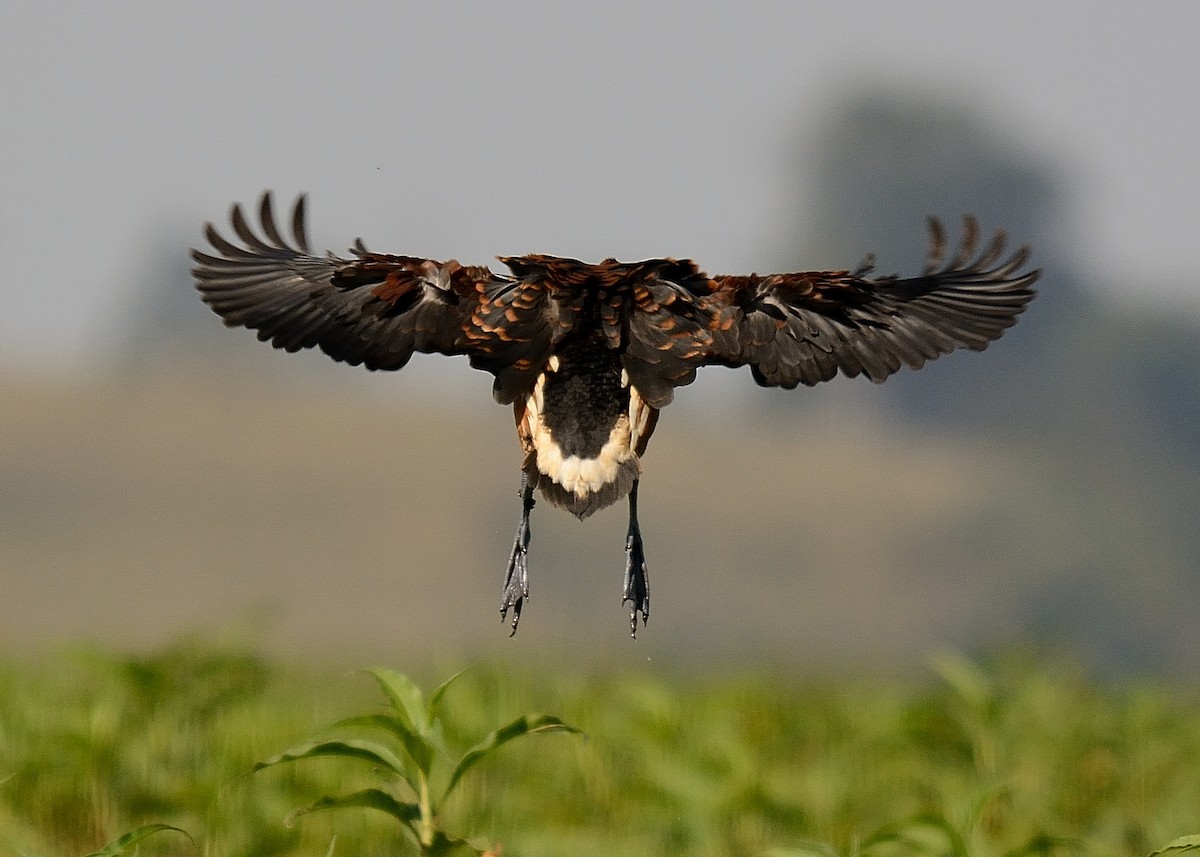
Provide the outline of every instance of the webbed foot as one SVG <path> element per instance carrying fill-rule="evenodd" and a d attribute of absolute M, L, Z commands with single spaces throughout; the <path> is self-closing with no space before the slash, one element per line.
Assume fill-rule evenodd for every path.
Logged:
<path fill-rule="evenodd" d="M 647 623 L 650 609 L 648 573 L 644 552 L 643 542 L 637 518 L 637 497 L 638 483 L 635 481 L 629 495 L 629 525 L 626 542 L 626 567 L 624 579 L 623 604 L 629 604 L 631 635 L 635 640 L 639 613 L 644 627 Z"/>
<path fill-rule="evenodd" d="M 623 603 L 628 604 L 630 609 L 630 620 L 631 636 L 636 639 L 639 613 L 644 627 L 648 619 L 650 608 L 648 574 L 640 532 L 634 530 L 627 536 L 626 549 L 627 554 L 623 596 Z"/>
<path fill-rule="evenodd" d="M 527 556 L 530 539 L 529 514 L 534 505 L 533 490 L 523 472 L 521 482 L 522 514 L 508 563 L 500 608 L 502 622 L 506 620 L 510 608 L 512 613 L 510 637 L 516 633 L 524 602 L 529 596 Z"/>

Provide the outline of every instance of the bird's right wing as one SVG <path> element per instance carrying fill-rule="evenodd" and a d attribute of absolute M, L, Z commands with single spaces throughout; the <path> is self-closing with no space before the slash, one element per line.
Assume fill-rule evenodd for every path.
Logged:
<path fill-rule="evenodd" d="M 205 233 L 216 254 L 192 250 L 193 274 L 204 301 L 230 326 L 241 326 L 257 331 L 258 338 L 289 352 L 316 346 L 336 360 L 373 369 L 395 370 L 405 366 L 413 352 L 452 354 L 470 353 L 473 344 L 466 334 L 482 294 L 499 284 L 487 268 L 465 267 L 454 261 L 442 262 L 414 257 L 371 253 L 358 241 L 349 260 L 330 253 L 319 257 L 310 251 L 304 224 L 304 196 L 299 197 L 292 212 L 290 243 L 277 226 L 269 192 L 263 195 L 259 206 L 260 236 L 248 223 L 239 205 L 232 208 L 231 222 L 241 246 L 226 239 L 209 223 Z"/>

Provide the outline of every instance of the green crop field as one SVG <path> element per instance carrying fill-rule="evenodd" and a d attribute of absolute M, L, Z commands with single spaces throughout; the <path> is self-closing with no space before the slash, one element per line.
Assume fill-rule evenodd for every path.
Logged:
<path fill-rule="evenodd" d="M 1009 653 L 977 663 L 952 654 L 933 658 L 926 674 L 908 678 L 790 676 L 783 672 L 634 672 L 550 662 L 519 667 L 475 663 L 440 696 L 437 723 L 428 733 L 430 782 L 445 785 L 453 760 L 490 731 L 533 712 L 555 716 L 581 731 L 528 735 L 485 754 L 466 772 L 434 821 L 439 829 L 508 855 L 893 855 L 1147 854 L 1200 828 L 1200 699 L 1166 683 L 1098 683 L 1067 661 Z M 0 855 L 86 855 L 145 825 L 171 825 L 191 836 L 165 829 L 138 840 L 129 853 L 239 857 L 282 855 L 396 855 L 418 853 L 414 840 L 386 810 L 419 799 L 387 765 L 415 747 L 388 725 L 388 697 L 368 672 L 281 663 L 238 649 L 182 642 L 154 655 L 131 657 L 82 648 L 0 661 Z M 315 739 L 355 751 L 287 761 L 254 771 L 255 764 Z M 325 796 L 369 793 L 371 805 L 291 815 Z M 429 691 L 454 672 L 417 664 L 392 664 Z M 1172 853 L 1200 846 L 1195 838 L 1176 845 Z"/>

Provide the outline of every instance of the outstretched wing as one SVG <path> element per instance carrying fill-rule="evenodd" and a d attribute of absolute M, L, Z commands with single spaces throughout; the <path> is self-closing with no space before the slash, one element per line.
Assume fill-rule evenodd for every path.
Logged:
<path fill-rule="evenodd" d="M 336 360 L 373 369 L 399 369 L 407 363 L 414 351 L 459 354 L 472 350 L 465 331 L 482 294 L 501 285 L 487 268 L 466 268 L 455 261 L 441 262 L 413 257 L 370 253 L 359 240 L 351 251 L 355 258 L 342 258 L 331 253 L 319 257 L 310 251 L 304 224 L 305 197 L 298 197 L 291 216 L 291 242 L 283 237 L 274 216 L 270 192 L 262 195 L 259 207 L 260 235 L 249 225 L 239 205 L 232 208 L 231 222 L 241 246 L 226 239 L 209 223 L 204 233 L 217 255 L 193 250 L 194 276 L 204 301 L 230 326 L 241 326 L 257 331 L 258 338 L 288 352 L 316 346 Z"/>
<path fill-rule="evenodd" d="M 871 266 L 849 271 L 715 277 L 714 300 L 732 310 L 731 334 L 717 339 L 709 362 L 732 366 L 749 365 L 760 385 L 793 388 L 802 383 L 811 386 L 842 373 L 851 377 L 862 374 L 879 383 L 905 365 L 914 369 L 957 348 L 981 350 L 1012 326 L 1034 294 L 1031 288 L 1040 271 L 1022 271 L 1029 256 L 1026 246 L 1005 257 L 1005 235 L 998 231 L 989 245 L 977 254 L 979 229 L 973 217 L 966 217 L 962 242 L 956 255 L 943 265 L 946 238 L 938 220 L 930 218 L 931 254 L 922 276 L 870 278 Z"/>

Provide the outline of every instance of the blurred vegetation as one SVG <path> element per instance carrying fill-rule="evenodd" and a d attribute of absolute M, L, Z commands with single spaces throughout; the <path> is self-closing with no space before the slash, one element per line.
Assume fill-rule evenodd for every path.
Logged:
<path fill-rule="evenodd" d="M 950 653 L 933 659 L 929 673 L 911 680 L 835 676 L 799 678 L 779 670 L 696 673 L 583 668 L 569 662 L 530 664 L 520 669 L 479 663 L 458 679 L 439 705 L 443 736 L 453 746 L 470 746 L 481 734 L 527 710 L 550 711 L 584 731 L 586 739 L 519 742 L 477 765 L 442 810 L 446 827 L 480 833 L 512 855 L 607 855 L 906 854 L 1001 855 L 1067 853 L 1141 856 L 1177 837 L 1196 833 L 1200 791 L 1200 696 L 1163 683 L 1097 684 L 1071 662 L 1010 652 L 978 663 Z M 84 649 L 0 661 L 0 853 L 37 857 L 86 854 L 143 825 L 172 825 L 194 836 L 152 836 L 139 843 L 140 854 L 263 857 L 335 854 L 376 855 L 411 853 L 394 820 L 379 812 L 316 813 L 293 827 L 284 823 L 292 809 L 325 795 L 352 792 L 378 782 L 367 766 L 312 759 L 249 774 L 256 761 L 276 754 L 337 719 L 383 713 L 376 688 L 362 675 L 270 661 L 251 653 L 204 644 L 183 643 L 151 655 L 134 657 Z"/>
<path fill-rule="evenodd" d="M 427 697 L 409 677 L 385 668 L 373 668 L 365 671 L 375 678 L 388 703 L 388 710 L 342 719 L 317 738 L 256 764 L 254 770 L 315 759 L 337 759 L 370 765 L 379 780 L 376 785 L 345 794 L 323 796 L 292 813 L 291 819 L 321 811 L 370 809 L 392 817 L 424 857 L 443 857 L 492 854 L 490 841 L 473 842 L 445 831 L 441 810 L 469 772 L 506 745 L 519 738 L 551 732 L 579 732 L 553 715 L 525 714 L 495 728 L 457 756 L 445 738 L 444 698 L 462 670 L 440 685 Z"/>

